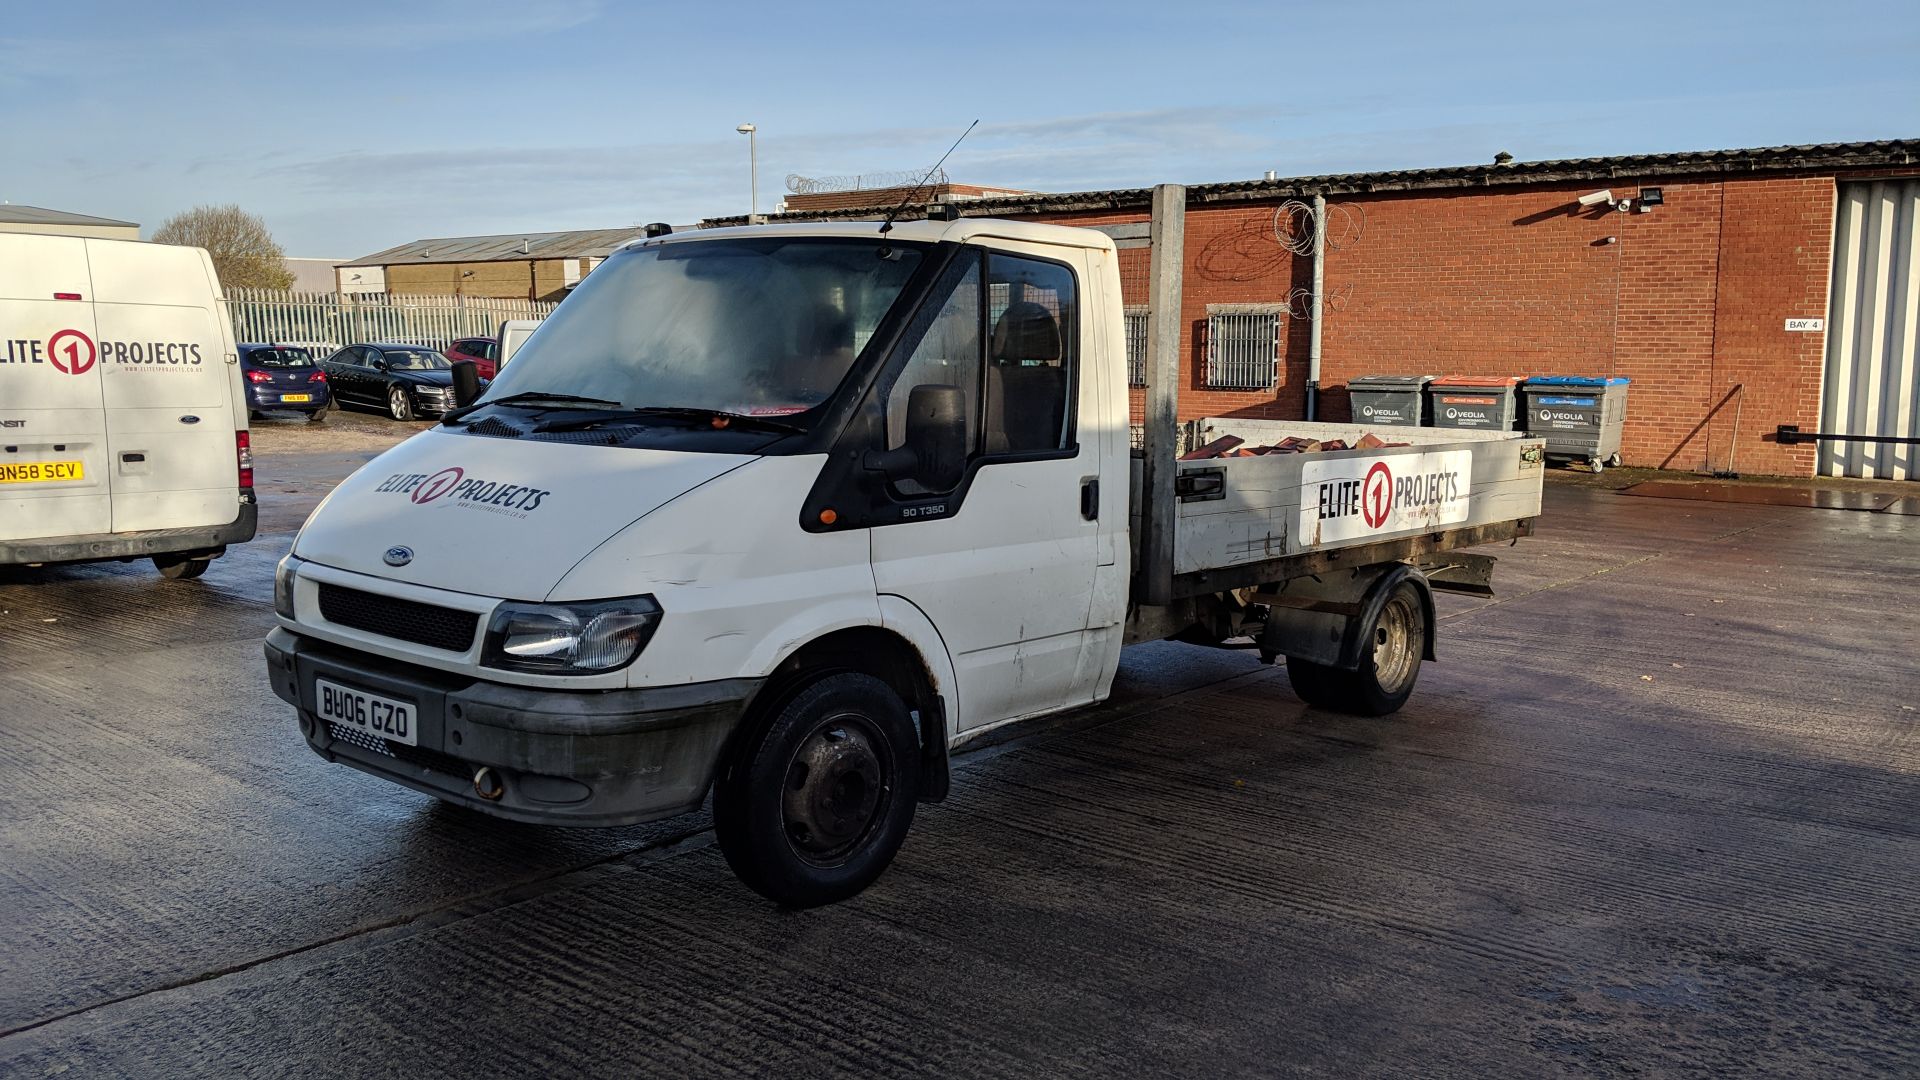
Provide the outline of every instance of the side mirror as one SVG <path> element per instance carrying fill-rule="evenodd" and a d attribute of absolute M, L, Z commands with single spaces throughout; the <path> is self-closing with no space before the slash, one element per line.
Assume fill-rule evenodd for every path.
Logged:
<path fill-rule="evenodd" d="M 923 383 L 910 391 L 904 423 L 904 445 L 892 450 L 867 453 L 864 464 L 886 474 L 890 480 L 911 479 L 930 492 L 947 492 L 957 485 L 965 471 L 967 443 L 967 414 L 965 393 L 959 386 Z"/>
<path fill-rule="evenodd" d="M 372 361 L 372 367 L 377 370 L 385 372 L 389 370 L 389 364 L 384 358 L 377 358 Z"/>
<path fill-rule="evenodd" d="M 451 383 L 455 407 L 463 408 L 473 403 L 479 397 L 481 390 L 476 364 L 470 360 L 460 360 L 451 363 Z"/>

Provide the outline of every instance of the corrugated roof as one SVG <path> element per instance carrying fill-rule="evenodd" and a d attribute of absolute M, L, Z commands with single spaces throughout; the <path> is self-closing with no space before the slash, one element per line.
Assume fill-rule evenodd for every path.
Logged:
<path fill-rule="evenodd" d="M 1920 138 L 1694 152 L 1596 157 L 1293 177 L 1188 185 L 1189 205 L 1247 202 L 1302 195 L 1473 188 L 1569 181 L 1653 180 L 1705 175 L 1748 175 L 1816 169 L 1920 165 Z M 1146 208 L 1151 203 L 1151 187 L 966 200 L 955 204 L 962 216 L 976 216 Z M 869 217 L 893 205 L 772 216 L 771 220 L 811 220 Z M 743 223 L 744 216 L 710 219 L 702 224 L 713 226 Z M 924 203 L 908 210 L 924 214 Z"/>
<path fill-rule="evenodd" d="M 384 250 L 343 264 L 349 266 L 384 266 L 413 263 L 449 263 L 592 257 L 604 257 L 621 244 L 645 235 L 642 226 L 628 228 L 423 239 Z"/>
<path fill-rule="evenodd" d="M 138 228 L 138 223 L 19 204 L 0 204 L 0 222 L 47 225 L 129 227 Z"/>

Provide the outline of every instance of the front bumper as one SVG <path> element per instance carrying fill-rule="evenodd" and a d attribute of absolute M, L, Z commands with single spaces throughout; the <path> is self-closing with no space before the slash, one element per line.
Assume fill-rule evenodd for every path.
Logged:
<path fill-rule="evenodd" d="M 32 539 L 0 542 L 0 565 L 41 564 L 140 558 L 183 552 L 204 552 L 251 540 L 257 532 L 257 504 L 249 491 L 236 518 L 224 525 Z"/>
<path fill-rule="evenodd" d="M 270 681 L 277 695 L 298 709 L 300 728 L 310 747 L 322 757 L 494 816 L 536 823 L 583 826 L 617 826 L 656 820 L 699 808 L 704 798 L 724 747 L 764 679 L 734 679 L 672 687 L 588 692 L 526 688 L 475 680 L 324 643 L 276 627 L 264 643 Z M 322 721 L 316 713 L 314 681 L 318 677 L 416 704 L 418 745 L 410 748 Z M 475 791 L 474 772 L 490 766 L 503 784 L 499 799 L 485 800 Z"/>
<path fill-rule="evenodd" d="M 414 387 L 411 391 L 411 398 L 416 412 L 425 415 L 443 415 L 455 407 L 452 389 L 441 390 L 437 388 Z"/>

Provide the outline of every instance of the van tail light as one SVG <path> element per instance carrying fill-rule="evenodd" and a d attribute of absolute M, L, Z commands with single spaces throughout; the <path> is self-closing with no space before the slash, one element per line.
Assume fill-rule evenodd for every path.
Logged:
<path fill-rule="evenodd" d="M 271 374 L 265 371 L 249 370 L 245 374 L 249 382 L 259 384 L 270 382 L 272 378 Z"/>
<path fill-rule="evenodd" d="M 324 371 L 314 371 L 307 380 L 311 383 L 325 383 L 327 379 Z"/>
<path fill-rule="evenodd" d="M 250 443 L 250 432 L 246 430 L 237 430 L 235 434 L 238 471 L 239 476 L 238 483 L 240 488 L 250 490 L 254 487 L 254 461 Z"/>

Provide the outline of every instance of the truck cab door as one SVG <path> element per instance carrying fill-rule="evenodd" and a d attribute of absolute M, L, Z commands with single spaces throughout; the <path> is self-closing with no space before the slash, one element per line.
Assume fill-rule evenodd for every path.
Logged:
<path fill-rule="evenodd" d="M 915 604 L 939 630 L 954 664 L 959 687 L 959 731 L 1093 701 L 1100 680 L 1090 675 L 1086 641 L 1096 569 L 1102 560 L 1099 438 L 1082 426 L 1082 401 L 1097 403 L 1095 383 L 1081 370 L 1083 315 L 1079 250 L 1012 244 L 1012 250 L 964 248 L 922 308 L 874 390 L 884 408 L 886 449 L 905 445 L 905 411 L 915 386 L 958 386 L 965 400 L 967 437 L 964 475 L 947 490 L 932 490 L 913 480 L 889 480 L 886 495 L 897 504 L 897 520 L 871 528 L 872 564 L 877 591 Z"/>
<path fill-rule="evenodd" d="M 111 532 L 110 472 L 92 287 L 83 239 L 17 234 L 4 237 L 5 253 L 0 259 L 0 540 L 95 535 Z"/>

